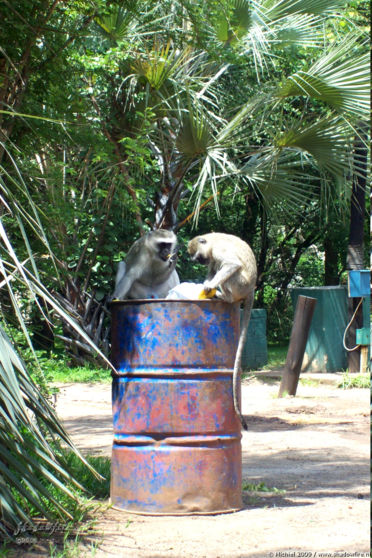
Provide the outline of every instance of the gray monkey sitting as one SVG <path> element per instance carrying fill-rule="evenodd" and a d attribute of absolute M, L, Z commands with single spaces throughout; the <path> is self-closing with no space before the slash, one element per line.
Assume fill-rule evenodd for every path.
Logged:
<path fill-rule="evenodd" d="M 164 230 L 149 231 L 148 233 L 134 242 L 129 250 L 125 259 L 119 263 L 115 284 L 115 289 L 111 299 L 134 299 L 165 298 L 171 288 L 179 284 L 179 278 L 175 268 L 177 257 L 177 237 L 172 231 Z"/>
<path fill-rule="evenodd" d="M 254 292 L 257 276 L 256 261 L 252 250 L 248 244 L 236 236 L 220 233 L 210 233 L 193 238 L 188 245 L 188 251 L 192 259 L 208 266 L 208 274 L 204 284 L 204 289 L 207 293 L 214 289 L 220 289 L 216 296 L 229 303 L 242 301 L 244 305 L 240 336 L 234 364 L 233 377 L 233 391 L 234 407 L 243 427 L 247 430 L 247 425 L 242 415 L 238 399 L 238 385 L 240 377 L 241 362 L 244 344 L 248 328 L 254 296 Z"/>

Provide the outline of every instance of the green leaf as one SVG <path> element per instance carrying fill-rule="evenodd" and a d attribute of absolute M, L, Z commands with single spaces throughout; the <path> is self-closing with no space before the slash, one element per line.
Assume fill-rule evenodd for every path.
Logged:
<path fill-rule="evenodd" d="M 209 147 L 214 143 L 212 127 L 203 109 L 199 106 L 190 107 L 189 112 L 184 116 L 181 127 L 176 139 L 176 145 L 182 156 L 188 159 L 193 159 L 208 152 Z"/>

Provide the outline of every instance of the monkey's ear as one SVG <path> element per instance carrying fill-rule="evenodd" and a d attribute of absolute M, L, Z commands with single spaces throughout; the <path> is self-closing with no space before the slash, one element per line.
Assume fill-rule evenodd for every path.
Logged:
<path fill-rule="evenodd" d="M 206 244 L 207 242 L 205 238 L 199 238 L 198 241 L 200 244 Z"/>

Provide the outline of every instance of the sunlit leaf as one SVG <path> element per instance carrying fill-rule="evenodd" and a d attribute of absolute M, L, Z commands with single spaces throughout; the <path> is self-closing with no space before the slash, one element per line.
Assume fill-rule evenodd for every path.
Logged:
<path fill-rule="evenodd" d="M 166 46 L 162 47 L 160 46 L 152 51 L 148 52 L 146 56 L 142 55 L 132 62 L 132 69 L 140 76 L 146 79 L 146 80 L 153 89 L 159 90 L 164 84 L 175 72 L 190 56 L 190 49 L 188 48 L 182 51 L 171 49 L 171 45 L 169 41 Z"/>
<path fill-rule="evenodd" d="M 213 142 L 213 137 L 212 128 L 208 119 L 202 109 L 192 108 L 191 105 L 189 111 L 183 119 L 176 141 L 176 145 L 182 156 L 189 158 L 194 158 L 206 153 Z"/>

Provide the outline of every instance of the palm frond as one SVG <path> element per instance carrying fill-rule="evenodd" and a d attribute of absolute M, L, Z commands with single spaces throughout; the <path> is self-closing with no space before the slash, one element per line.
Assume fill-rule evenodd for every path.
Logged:
<path fill-rule="evenodd" d="M 275 44 L 282 48 L 289 46 L 316 47 L 323 43 L 323 23 L 321 19 L 315 15 L 299 13 L 300 14 L 295 14 L 278 19 L 275 23 L 275 32 L 267 39 L 271 45 Z"/>
<path fill-rule="evenodd" d="M 69 498 L 77 501 L 77 495 L 72 487 L 82 488 L 68 471 L 54 444 L 62 444 L 70 448 L 95 475 L 99 476 L 76 448 L 49 403 L 32 380 L 25 364 L 4 330 L 4 316 L 0 326 L 0 489 L 2 521 L 0 529 L 5 536 L 10 536 L 20 521 L 32 522 L 32 508 L 44 517 L 51 518 L 57 512 L 61 517 L 70 518 L 69 511 L 53 496 L 52 486 L 61 491 Z M 38 304 L 39 298 L 81 335 L 90 346 L 96 346 L 61 306 L 42 283 L 30 237 L 37 241 L 37 245 L 46 249 L 52 263 L 54 258 L 42 226 L 38 208 L 33 202 L 15 160 L 9 154 L 7 160 L 13 163 L 13 172 L 0 168 L 0 188 L 3 213 L 0 222 L 0 262 L 1 288 L 13 307 L 14 314 L 31 349 L 32 344 L 25 320 L 20 307 L 20 293 L 28 298 L 30 304 Z M 14 227 L 18 225 L 19 235 L 16 249 L 7 230 L 10 215 Z M 18 249 L 28 257 L 22 261 L 18 255 Z M 29 206 L 21 203 L 25 198 Z M 101 352 L 101 357 L 107 360 Z"/>
<path fill-rule="evenodd" d="M 275 206 L 279 204 L 287 206 L 289 212 L 295 212 L 301 208 L 302 204 L 307 203 L 315 196 L 319 186 L 319 179 L 309 157 L 305 154 L 295 153 L 289 150 L 281 150 L 271 146 L 252 156 L 240 170 L 239 175 L 248 186 L 254 190 L 263 203 L 267 212 L 275 212 Z"/>
<path fill-rule="evenodd" d="M 300 95 L 318 99 L 340 111 L 346 111 L 360 118 L 368 118 L 370 103 L 370 68 L 369 57 L 367 52 L 350 56 L 350 52 L 355 48 L 360 48 L 357 44 L 357 38 L 354 34 L 321 58 L 307 71 L 300 71 L 289 77 L 277 91 L 277 97 L 282 99 Z"/>
<path fill-rule="evenodd" d="M 276 138 L 276 146 L 281 149 L 296 149 L 310 154 L 316 161 L 321 172 L 328 172 L 335 177 L 343 177 L 351 174 L 353 161 L 352 156 L 352 148 L 353 136 L 352 131 L 343 119 L 335 119 L 325 118 L 310 126 L 306 126 L 301 123 L 294 127 L 290 128 Z"/>
<path fill-rule="evenodd" d="M 127 10 L 118 6 L 115 6 L 110 14 L 95 18 L 95 22 L 102 33 L 108 38 L 115 43 L 130 37 L 131 32 L 133 32 L 136 24 L 133 14 Z"/>
<path fill-rule="evenodd" d="M 262 2 L 251 0 L 251 25 L 245 34 L 240 37 L 241 41 L 239 46 L 246 56 L 253 57 L 258 80 L 275 62 L 275 56 L 272 48 L 274 44 L 282 48 L 287 46 L 318 47 L 323 42 L 323 20 L 320 16 L 321 10 L 309 7 L 311 3 L 287 1 L 283 2 Z"/>
<path fill-rule="evenodd" d="M 186 159 L 195 159 L 206 153 L 214 141 L 212 126 L 201 103 L 195 103 L 192 105 L 189 101 L 189 110 L 183 117 L 180 129 L 176 139 L 176 146 L 182 157 Z"/>
<path fill-rule="evenodd" d="M 68 435 L 60 424 L 53 410 L 32 381 L 23 363 L 0 324 L 0 465 L 1 479 L 0 488 L 2 515 L 2 522 L 6 527 L 5 531 L 9 535 L 17 526 L 20 520 L 32 523 L 32 519 L 25 504 L 26 501 L 37 509 L 44 517 L 53 518 L 50 508 L 45 502 L 51 502 L 61 517 L 71 517 L 68 511 L 56 499 L 47 487 L 40 479 L 44 478 L 47 482 L 63 491 L 69 497 L 77 501 L 77 495 L 60 480 L 62 478 L 72 485 L 82 488 L 65 469 L 48 441 L 54 436 L 77 452 Z"/>
<path fill-rule="evenodd" d="M 252 23 L 251 5 L 249 0 L 233 0 L 230 5 L 228 10 L 222 10 L 216 20 L 215 25 L 215 31 L 217 39 L 222 43 L 225 44 L 233 43 L 238 40 L 248 32 Z"/>
<path fill-rule="evenodd" d="M 135 72 L 146 80 L 153 89 L 160 90 L 165 83 L 185 61 L 189 59 L 191 50 L 188 46 L 182 51 L 171 49 L 171 44 L 169 41 L 166 46 L 159 46 L 145 55 L 141 55 L 132 63 L 132 67 Z"/>
<path fill-rule="evenodd" d="M 218 184 L 221 180 L 238 175 L 238 170 L 234 162 L 228 155 L 226 150 L 223 145 L 221 147 L 216 140 L 214 144 L 210 146 L 205 156 L 201 159 L 197 178 L 193 186 L 193 192 L 195 196 L 194 210 L 194 222 L 197 223 L 205 187 L 207 186 L 211 189 L 217 214 L 219 217 L 218 194 Z"/>
<path fill-rule="evenodd" d="M 286 202 L 289 210 L 294 211 L 320 193 L 323 199 L 327 199 L 335 183 L 344 188 L 352 173 L 357 174 L 362 171 L 362 161 L 358 161 L 353 154 L 354 129 L 343 118 L 333 118 L 327 117 L 309 126 L 302 122 L 286 127 L 285 131 L 277 136 L 273 145 L 262 149 L 250 157 L 240 170 L 240 175 L 255 192 L 259 195 L 266 207 L 267 211 L 273 211 L 277 202 Z"/>
<path fill-rule="evenodd" d="M 299 14 L 303 13 L 308 14 L 319 15 L 334 11 L 341 8 L 346 4 L 347 0 L 268 0 L 263 0 L 262 5 L 268 15 L 271 19 L 275 19 L 292 14 Z"/>

